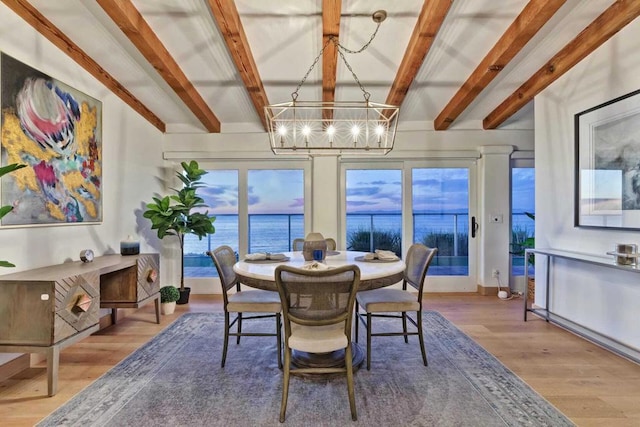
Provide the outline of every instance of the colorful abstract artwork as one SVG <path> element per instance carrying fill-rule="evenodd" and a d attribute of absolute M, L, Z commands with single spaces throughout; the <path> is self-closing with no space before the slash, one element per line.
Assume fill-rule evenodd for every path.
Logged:
<path fill-rule="evenodd" d="M 58 224 L 93 223 L 102 222 L 102 158 L 101 123 L 102 103 L 3 53 L 0 57 L 1 135 L 1 165 L 17 163 L 27 166 L 1 179 L 1 199 L 3 205 L 11 205 L 14 209 L 2 219 L 1 226 L 47 225 Z"/>

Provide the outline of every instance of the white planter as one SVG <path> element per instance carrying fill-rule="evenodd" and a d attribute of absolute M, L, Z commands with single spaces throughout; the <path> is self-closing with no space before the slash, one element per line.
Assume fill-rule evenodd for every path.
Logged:
<path fill-rule="evenodd" d="M 176 304 L 176 302 L 169 302 L 167 303 L 161 303 L 161 310 L 162 314 L 166 315 L 173 314 L 175 310 Z"/>

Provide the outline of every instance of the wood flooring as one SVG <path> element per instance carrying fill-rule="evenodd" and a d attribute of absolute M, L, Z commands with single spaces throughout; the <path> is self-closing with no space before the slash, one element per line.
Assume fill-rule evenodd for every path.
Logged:
<path fill-rule="evenodd" d="M 481 296 L 473 294 L 430 294 L 425 297 L 426 309 L 438 311 L 502 362 L 579 426 L 640 426 L 640 365 L 615 355 L 589 342 L 532 315 L 527 323 L 522 321 L 522 299 L 503 301 L 493 296 Z M 190 304 L 177 307 L 176 313 L 162 317 L 160 325 L 156 324 L 152 304 L 137 310 L 122 310 L 124 316 L 117 324 L 105 328 L 82 341 L 63 350 L 60 357 L 58 392 L 54 397 L 47 397 L 46 372 L 43 362 L 0 383 L 0 424 L 4 427 L 34 425 L 151 338 L 185 312 L 220 312 L 222 308 L 220 296 L 191 295 Z M 394 337 L 379 337 L 378 339 L 397 339 Z"/>

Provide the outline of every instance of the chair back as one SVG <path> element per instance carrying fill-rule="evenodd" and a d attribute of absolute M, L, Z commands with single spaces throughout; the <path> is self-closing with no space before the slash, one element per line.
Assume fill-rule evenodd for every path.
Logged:
<path fill-rule="evenodd" d="M 305 239 L 303 238 L 297 238 L 293 240 L 292 245 L 292 251 L 302 251 L 304 246 Z M 336 250 L 337 248 L 337 244 L 334 238 L 325 238 L 326 245 L 326 249 L 329 250 Z M 307 236 L 309 237 L 313 234 L 320 234 L 318 233 L 311 233 Z"/>
<path fill-rule="evenodd" d="M 327 238 L 325 239 L 327 246 L 327 250 L 336 250 L 337 248 L 337 244 L 334 238 Z"/>
<path fill-rule="evenodd" d="M 350 336 L 352 315 L 356 294 L 360 281 L 360 269 L 354 265 L 348 265 L 337 268 L 324 270 L 306 270 L 283 265 L 276 267 L 275 275 L 276 283 L 283 307 L 283 314 L 285 321 L 285 330 L 286 336 L 290 335 L 290 322 L 306 326 L 319 326 L 335 324 L 345 322 L 345 335 Z"/>
<path fill-rule="evenodd" d="M 295 251 L 301 251 L 303 250 L 304 242 L 305 241 L 304 238 L 297 238 L 293 240 L 292 245 L 292 250 Z"/>
<path fill-rule="evenodd" d="M 226 245 L 224 245 L 208 252 L 213 261 L 219 276 L 222 287 L 224 302 L 226 306 L 227 300 L 227 292 L 237 284 L 237 276 L 233 269 L 233 266 L 236 261 L 236 255 L 232 248 Z"/>
<path fill-rule="evenodd" d="M 404 277 L 405 286 L 407 284 L 418 290 L 418 298 L 421 300 L 425 279 L 430 263 L 437 252 L 437 248 L 428 248 L 427 246 L 420 244 L 412 244 L 409 249 L 405 261 L 406 267 Z"/>

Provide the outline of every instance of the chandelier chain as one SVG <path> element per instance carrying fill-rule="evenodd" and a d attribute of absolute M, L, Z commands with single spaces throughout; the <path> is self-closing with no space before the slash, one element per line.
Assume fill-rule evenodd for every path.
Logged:
<path fill-rule="evenodd" d="M 310 73 L 318 62 L 326 48 L 332 40 L 334 36 L 330 36 L 326 43 L 324 45 L 308 70 L 298 85 L 295 90 L 291 95 L 293 100 L 296 101 L 298 96 L 298 92 L 301 87 L 306 81 Z"/>
<path fill-rule="evenodd" d="M 336 47 L 341 58 L 352 75 L 354 79 L 363 93 L 364 98 L 368 103 L 370 96 L 370 94 L 364 87 L 348 62 L 343 52 L 354 54 L 360 53 L 367 49 L 374 39 L 377 34 L 381 22 L 377 22 L 376 27 L 369 40 L 358 50 L 352 50 L 347 48 L 338 42 L 336 37 L 334 35 L 330 35 L 304 76 L 294 91 L 291 95 L 294 102 L 297 100 L 299 90 L 306 81 L 310 73 L 319 61 L 329 43 L 333 43 Z"/>

